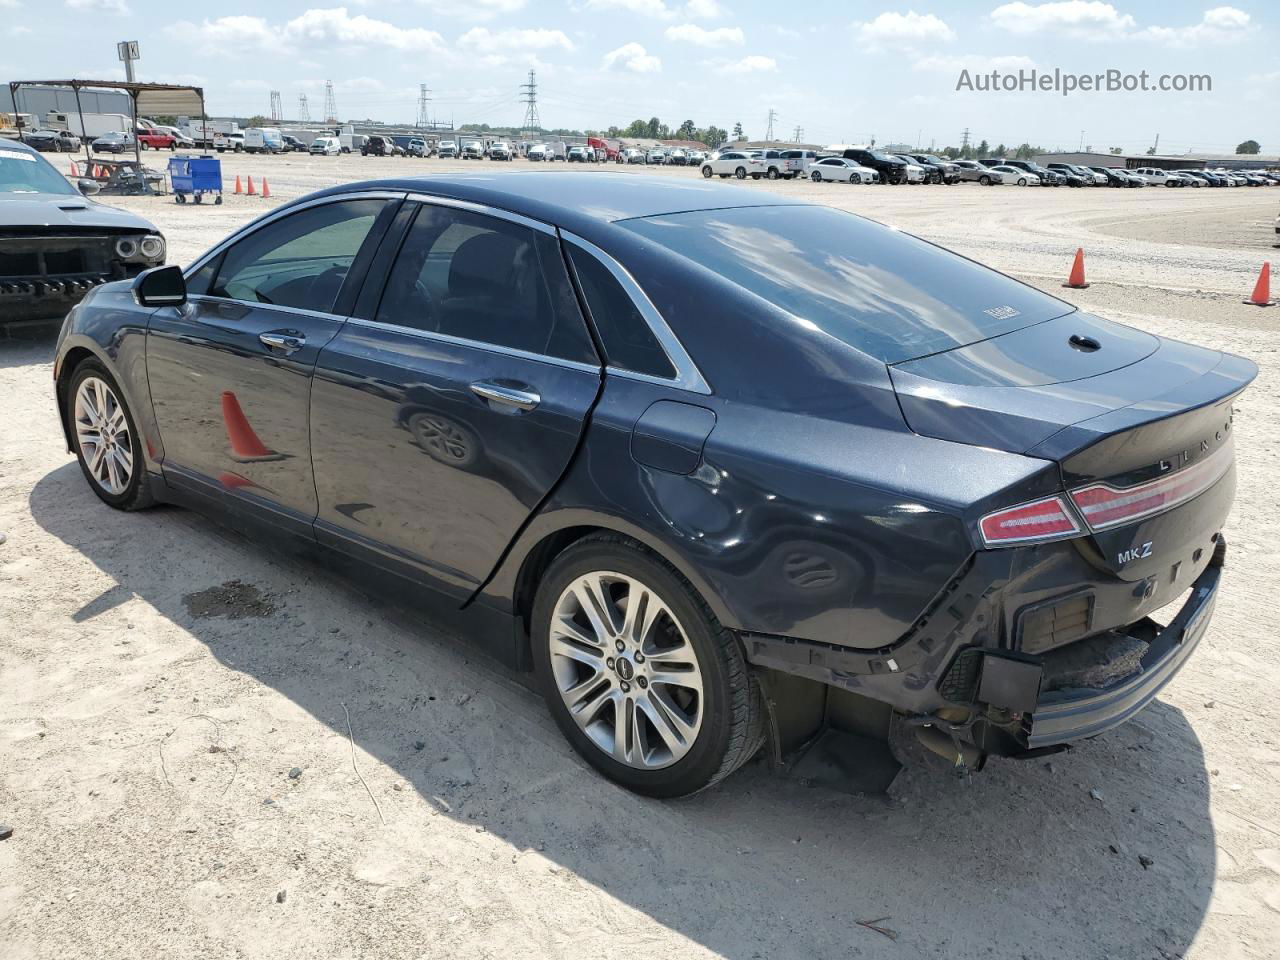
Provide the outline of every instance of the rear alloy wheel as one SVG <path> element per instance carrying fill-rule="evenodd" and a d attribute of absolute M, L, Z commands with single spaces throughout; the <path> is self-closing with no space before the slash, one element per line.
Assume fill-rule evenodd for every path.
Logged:
<path fill-rule="evenodd" d="M 979 179 L 979 183 L 984 186 L 989 186 L 991 183 L 991 178 L 986 175 L 982 175 Z"/>
<path fill-rule="evenodd" d="M 817 183 L 822 181 L 822 176 L 820 172 L 816 170 L 812 170 L 810 174 L 811 181 Z"/>
<path fill-rule="evenodd" d="M 701 171 L 704 178 L 711 178 L 713 174 L 712 168 L 708 165 L 702 167 Z"/>
<path fill-rule="evenodd" d="M 632 790 L 655 797 L 679 797 L 711 786 L 749 760 L 764 741 L 763 708 L 758 683 L 750 673 L 737 638 L 719 624 L 706 604 L 671 566 L 624 537 L 600 535 L 582 539 L 556 558 L 540 584 L 533 611 L 533 649 L 540 686 L 553 717 L 570 743 L 598 771 Z"/>
<path fill-rule="evenodd" d="M 734 176 L 738 179 L 745 179 L 746 175 L 746 168 L 739 166 L 734 170 Z"/>
<path fill-rule="evenodd" d="M 68 411 L 78 459 L 84 474 L 94 492 L 107 504 L 117 509 L 132 510 L 150 506 L 153 502 L 147 480 L 140 439 L 133 419 L 114 380 L 96 360 L 86 360 L 74 372 L 68 390 Z"/>

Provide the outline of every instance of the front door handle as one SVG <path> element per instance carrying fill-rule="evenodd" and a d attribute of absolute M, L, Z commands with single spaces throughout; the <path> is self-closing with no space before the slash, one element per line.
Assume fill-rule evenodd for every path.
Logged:
<path fill-rule="evenodd" d="M 304 336 L 287 333 L 275 332 L 266 332 L 259 335 L 260 342 L 269 349 L 289 355 L 302 348 L 306 342 Z"/>
<path fill-rule="evenodd" d="M 540 395 L 534 390 L 526 385 L 517 386 L 491 381 L 478 381 L 470 385 L 471 391 L 480 397 L 493 403 L 514 408 L 526 412 L 531 411 L 537 407 L 540 402 Z"/>

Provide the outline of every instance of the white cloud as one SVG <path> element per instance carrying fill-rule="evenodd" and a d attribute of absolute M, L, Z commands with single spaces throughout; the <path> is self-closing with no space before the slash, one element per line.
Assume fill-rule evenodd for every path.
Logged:
<path fill-rule="evenodd" d="M 131 12 L 124 0 L 65 0 L 65 5 L 71 9 L 85 11 L 99 11 L 124 15 Z"/>
<path fill-rule="evenodd" d="M 665 35 L 668 40 L 686 42 L 709 48 L 733 45 L 742 45 L 745 41 L 744 34 L 741 28 L 733 27 L 724 27 L 708 29 L 692 24 L 685 24 L 666 28 Z"/>
<path fill-rule="evenodd" d="M 1186 27 L 1167 27 L 1153 26 L 1140 32 L 1140 36 L 1171 47 L 1190 48 L 1206 44 L 1230 43 L 1244 38 L 1249 31 L 1251 19 L 1248 13 L 1233 7 L 1223 6 L 1206 11 L 1200 23 Z"/>
<path fill-rule="evenodd" d="M 416 0 L 420 4 L 434 13 L 465 20 L 489 20 L 497 16 L 515 13 L 525 6 L 526 0 Z M 370 0 L 355 0 L 362 5 Z"/>
<path fill-rule="evenodd" d="M 778 64 L 774 58 L 760 55 L 750 55 L 738 60 L 721 64 L 716 68 L 718 73 L 729 74 L 743 74 L 757 72 L 768 72 L 776 70 Z"/>
<path fill-rule="evenodd" d="M 605 69 L 624 69 L 638 73 L 646 73 L 657 72 L 661 70 L 661 62 L 658 57 L 648 54 L 646 50 L 642 45 L 633 42 L 624 45 L 606 54 L 603 59 L 602 64 Z"/>
<path fill-rule="evenodd" d="M 1013 55 L 999 56 L 965 55 L 963 56 L 930 56 L 917 59 L 912 65 L 914 70 L 957 74 L 962 70 L 967 70 L 971 73 L 989 73 L 995 70 L 1005 73 L 1034 68 L 1036 64 L 1030 57 Z"/>
<path fill-rule="evenodd" d="M 16 8 L 21 5 L 19 0 L 0 0 L 0 8 Z"/>
<path fill-rule="evenodd" d="M 416 27 L 404 28 L 362 15 L 350 16 L 345 7 L 325 9 L 310 9 L 282 25 L 272 25 L 262 17 L 235 15 L 204 21 L 199 25 L 184 21 L 170 25 L 165 31 L 181 39 L 202 41 L 221 50 L 245 53 L 280 50 L 282 45 L 302 43 L 380 47 L 406 52 L 444 53 L 445 45 L 442 37 L 436 32 Z"/>
<path fill-rule="evenodd" d="M 400 51 L 439 52 L 444 50 L 443 38 L 434 31 L 416 27 L 399 27 L 388 22 L 370 18 L 363 14 L 351 17 L 345 7 L 324 9 L 310 9 L 287 23 L 284 28 L 285 35 L 292 39 L 386 47 Z"/>
<path fill-rule="evenodd" d="M 670 6 L 663 0 L 586 0 L 585 9 L 601 11 L 621 11 L 654 18 L 668 20 L 683 16 L 690 19 L 714 19 L 724 15 L 724 10 L 716 0 L 690 0 L 682 7 Z"/>
<path fill-rule="evenodd" d="M 1125 36 L 1137 25 L 1132 15 L 1122 14 L 1112 5 L 1101 0 L 1062 0 L 1035 5 L 1019 1 L 998 6 L 990 15 L 993 22 L 999 28 L 1022 35 L 1048 31 L 1057 35 L 1085 39 L 1115 39 Z"/>
<path fill-rule="evenodd" d="M 573 43 L 563 31 L 546 29 L 513 29 L 494 32 L 482 27 L 476 27 L 469 30 L 459 38 L 459 45 L 470 49 L 485 51 L 508 50 L 524 51 L 559 48 L 569 51 L 574 49 Z"/>
<path fill-rule="evenodd" d="M 716 0 L 689 0 L 684 9 L 685 15 L 694 19 L 716 19 L 724 14 L 724 10 Z"/>
<path fill-rule="evenodd" d="M 915 46 L 928 43 L 949 42 L 955 39 L 955 34 L 948 24 L 933 14 L 918 14 L 912 9 L 905 13 L 893 12 L 883 12 L 871 21 L 855 23 L 860 43 L 869 48 Z"/>

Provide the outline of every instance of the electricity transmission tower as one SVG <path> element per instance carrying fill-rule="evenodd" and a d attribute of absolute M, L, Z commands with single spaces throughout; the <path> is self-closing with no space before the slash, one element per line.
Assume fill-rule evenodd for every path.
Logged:
<path fill-rule="evenodd" d="M 428 104 L 431 99 L 429 96 L 430 91 L 424 82 L 420 87 L 418 102 L 416 127 L 422 129 L 429 127 L 430 123 L 428 116 Z"/>
<path fill-rule="evenodd" d="M 767 118 L 767 130 L 765 140 L 771 142 L 774 137 L 773 135 L 774 123 L 777 118 L 776 109 L 770 108 Z"/>
<path fill-rule="evenodd" d="M 535 71 L 530 69 L 528 75 L 528 82 L 520 85 L 523 101 L 526 105 L 526 110 L 523 122 L 523 130 L 536 131 L 540 129 L 540 119 L 537 104 L 537 88 Z"/>
<path fill-rule="evenodd" d="M 281 122 L 284 118 L 280 91 L 270 91 L 270 117 L 273 122 Z"/>
<path fill-rule="evenodd" d="M 298 102 L 299 101 L 298 109 L 300 122 L 310 122 L 309 108 L 307 94 L 299 94 Z"/>
<path fill-rule="evenodd" d="M 334 124 L 338 123 L 337 114 L 336 100 L 332 81 L 326 81 L 325 88 L 325 103 L 324 107 L 325 123 Z"/>
<path fill-rule="evenodd" d="M 961 144 L 961 150 L 964 151 L 969 147 L 970 141 L 970 132 L 969 128 L 965 128 L 962 133 Z"/>
<path fill-rule="evenodd" d="M 797 125 L 794 130 L 793 137 L 795 143 L 801 143 L 803 138 L 803 129 L 801 126 Z"/>

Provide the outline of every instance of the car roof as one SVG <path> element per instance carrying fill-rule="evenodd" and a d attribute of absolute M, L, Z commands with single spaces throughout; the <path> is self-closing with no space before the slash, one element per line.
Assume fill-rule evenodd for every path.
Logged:
<path fill-rule="evenodd" d="M 796 205 L 786 197 L 700 180 L 645 177 L 613 172 L 557 172 L 523 171 L 506 173 L 468 173 L 440 176 L 405 177 L 345 184 L 312 194 L 308 199 L 371 190 L 390 190 L 422 193 L 491 206 L 571 229 L 584 229 L 621 220 L 693 211 L 756 206 Z"/>

